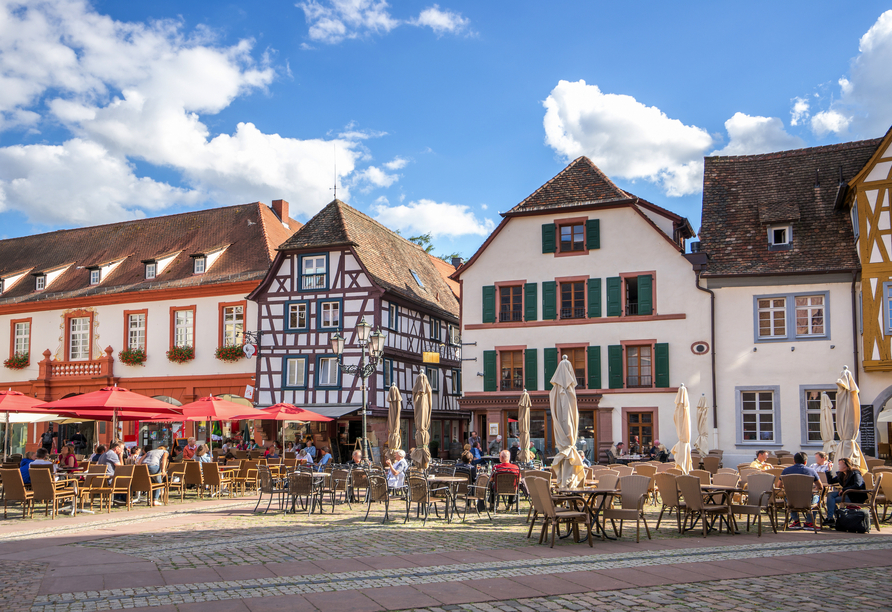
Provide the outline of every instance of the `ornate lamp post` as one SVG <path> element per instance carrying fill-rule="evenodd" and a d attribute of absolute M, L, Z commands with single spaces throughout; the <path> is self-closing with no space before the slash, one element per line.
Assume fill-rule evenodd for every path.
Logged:
<path fill-rule="evenodd" d="M 346 340 L 337 333 L 331 339 L 332 350 L 337 355 L 339 368 L 345 372 L 361 376 L 362 406 L 362 419 L 364 458 L 370 461 L 371 456 L 368 438 L 367 422 L 368 402 L 368 394 L 367 379 L 375 372 L 383 356 L 385 334 L 379 330 L 371 331 L 371 327 L 363 317 L 356 329 L 357 343 L 362 352 L 359 363 L 355 365 L 343 365 L 342 357 Z"/>

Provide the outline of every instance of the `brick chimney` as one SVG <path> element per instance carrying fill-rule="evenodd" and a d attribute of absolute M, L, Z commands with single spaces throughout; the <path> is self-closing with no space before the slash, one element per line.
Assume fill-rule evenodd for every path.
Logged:
<path fill-rule="evenodd" d="M 272 209 L 276 214 L 279 218 L 282 223 L 287 227 L 289 218 L 289 203 L 284 200 L 281 199 L 277 200 L 272 200 Z"/>

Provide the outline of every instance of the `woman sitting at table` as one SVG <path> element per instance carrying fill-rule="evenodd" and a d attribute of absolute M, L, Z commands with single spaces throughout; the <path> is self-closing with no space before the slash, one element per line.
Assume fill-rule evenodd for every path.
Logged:
<path fill-rule="evenodd" d="M 268 459 L 279 459 L 278 445 L 274 442 L 267 448 L 263 456 Z"/>
<path fill-rule="evenodd" d="M 309 454 L 306 449 L 301 449 L 298 454 L 297 459 L 299 463 L 303 463 L 307 465 L 313 465 L 313 458 Z"/>
<path fill-rule="evenodd" d="M 322 456 L 318 464 L 319 466 L 319 471 L 322 471 L 322 466 L 328 463 L 332 460 L 332 456 L 328 447 L 322 447 Z"/>
<path fill-rule="evenodd" d="M 471 464 L 475 466 L 479 465 L 482 461 L 482 451 L 481 446 L 479 441 L 474 443 L 471 447 L 470 451 L 472 458 Z"/>
<path fill-rule="evenodd" d="M 78 466 L 78 462 L 74 453 L 73 445 L 65 445 L 61 451 L 58 460 L 59 466 L 62 470 L 69 471 L 75 470 Z"/>
<path fill-rule="evenodd" d="M 392 452 L 398 459 L 394 465 L 389 459 L 385 460 L 384 466 L 389 489 L 395 489 L 403 488 L 405 485 L 405 473 L 408 467 L 408 464 L 405 458 L 406 454 L 402 449 L 398 449 Z"/>
<path fill-rule="evenodd" d="M 194 458 L 196 461 L 204 463 L 211 463 L 211 455 L 206 444 L 201 444 L 196 451 Z"/>
<path fill-rule="evenodd" d="M 836 476 L 831 476 L 829 471 L 827 479 L 829 484 L 839 484 L 841 491 L 834 490 L 829 493 L 826 500 L 826 504 L 828 515 L 827 520 L 822 522 L 829 527 L 835 527 L 835 512 L 837 504 L 841 502 L 845 494 L 845 500 L 857 504 L 867 501 L 867 494 L 865 490 L 865 484 L 861 472 L 857 469 L 853 469 L 852 463 L 849 458 L 841 458 L 837 460 L 838 471 Z"/>
<path fill-rule="evenodd" d="M 477 467 L 472 464 L 473 458 L 472 454 L 468 451 L 464 451 L 461 456 L 459 463 L 456 467 L 455 471 L 456 475 L 463 474 L 469 474 L 469 483 L 472 484 L 477 480 Z"/>

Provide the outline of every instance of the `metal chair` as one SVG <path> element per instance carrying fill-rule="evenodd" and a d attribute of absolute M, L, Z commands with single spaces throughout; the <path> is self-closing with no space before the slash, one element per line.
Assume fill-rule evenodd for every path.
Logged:
<path fill-rule="evenodd" d="M 510 511 L 511 507 L 515 506 L 516 512 L 519 513 L 519 475 L 507 472 L 493 474 L 493 511 L 497 513 L 500 498 L 504 500 L 506 511 Z"/>
<path fill-rule="evenodd" d="M 489 490 L 490 477 L 482 473 L 478 475 L 476 482 L 472 485 L 468 484 L 467 493 L 462 499 L 466 502 L 462 518 L 463 522 L 465 521 L 468 509 L 473 506 L 478 517 L 480 517 L 479 505 L 483 505 L 489 520 L 493 520 L 487 505 Z"/>
<path fill-rule="evenodd" d="M 288 494 L 292 499 L 292 508 L 296 500 L 301 500 L 301 504 L 302 510 L 307 510 L 309 515 L 314 512 L 317 500 L 321 509 L 322 503 L 322 490 L 311 474 L 298 472 L 293 472 L 289 475 Z"/>
<path fill-rule="evenodd" d="M 269 497 L 267 508 L 264 512 L 268 512 L 274 498 L 278 496 L 279 504 L 279 509 L 282 510 L 284 506 L 284 496 L 287 491 L 287 488 L 279 486 L 274 479 L 268 466 L 264 465 L 260 465 L 258 469 L 259 473 L 259 489 L 260 493 L 254 512 L 256 512 L 265 494 Z"/>
<path fill-rule="evenodd" d="M 388 486 L 387 481 L 383 476 L 375 475 L 370 475 L 367 499 L 368 506 L 364 521 L 368 518 L 372 503 L 383 503 L 385 507 L 384 520 L 383 518 L 382 523 L 386 522 L 389 518 L 389 512 L 390 490 Z"/>
<path fill-rule="evenodd" d="M 437 509 L 437 504 L 441 502 L 445 504 L 444 511 L 444 517 L 448 515 L 449 510 L 448 505 L 451 501 L 448 496 L 444 498 L 433 496 L 434 491 L 448 491 L 448 487 L 443 487 L 436 489 L 431 489 L 426 478 L 422 478 L 413 476 L 408 478 L 408 485 L 406 495 L 406 516 L 404 523 L 408 522 L 412 504 L 416 504 L 416 518 L 423 513 L 423 527 L 429 516 L 430 508 L 433 507 L 436 515 L 439 519 L 439 513 Z"/>

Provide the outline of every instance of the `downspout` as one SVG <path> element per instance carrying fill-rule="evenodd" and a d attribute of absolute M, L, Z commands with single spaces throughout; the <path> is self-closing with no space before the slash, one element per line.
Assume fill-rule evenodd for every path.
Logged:
<path fill-rule="evenodd" d="M 852 303 L 852 313 L 853 351 L 854 359 L 853 372 L 856 384 L 860 385 L 858 361 L 859 360 L 858 341 L 858 317 L 861 316 L 857 309 L 856 285 L 857 277 L 857 271 L 852 271 L 853 278 L 851 287 Z"/>
<path fill-rule="evenodd" d="M 699 290 L 707 293 L 711 296 L 710 309 L 710 328 L 711 374 L 713 405 L 713 428 L 715 437 L 714 442 L 716 448 L 718 447 L 717 432 L 718 428 L 717 409 L 717 404 L 716 363 L 715 352 L 716 348 L 715 343 L 715 294 L 713 291 L 701 286 L 700 283 L 702 268 L 696 272 L 695 286 Z"/>

